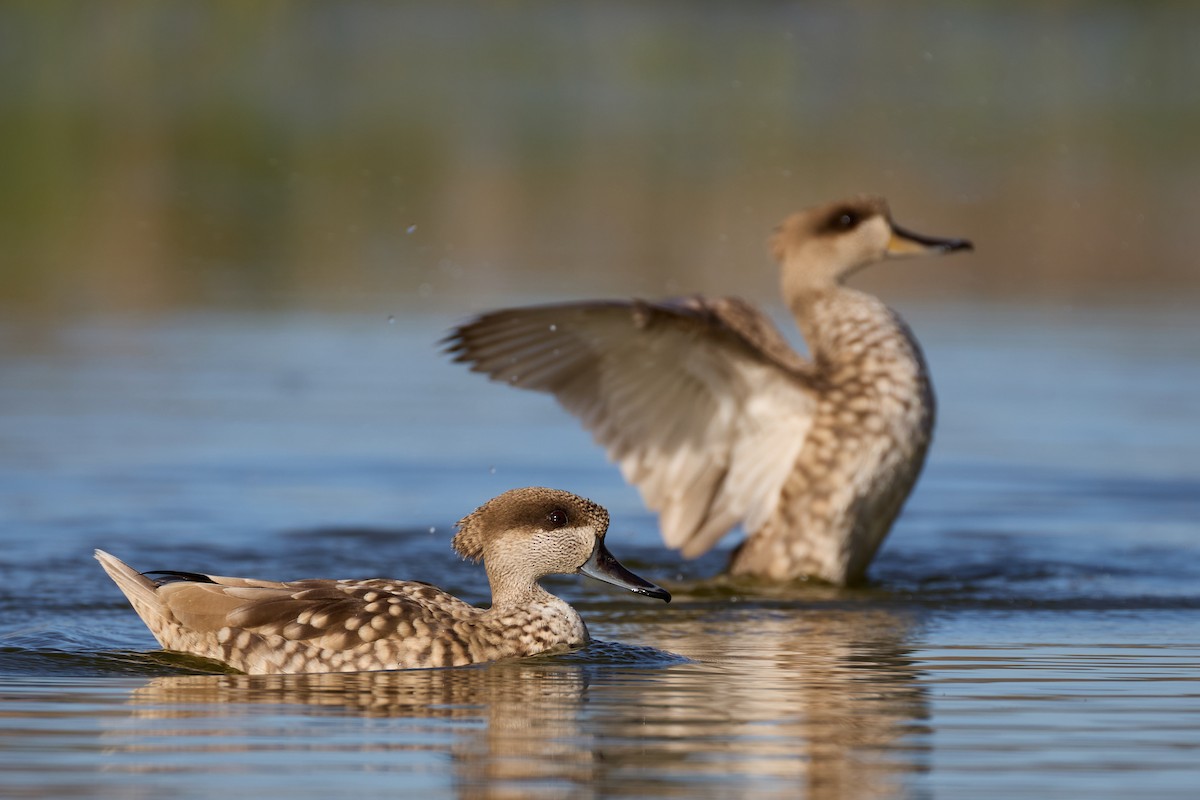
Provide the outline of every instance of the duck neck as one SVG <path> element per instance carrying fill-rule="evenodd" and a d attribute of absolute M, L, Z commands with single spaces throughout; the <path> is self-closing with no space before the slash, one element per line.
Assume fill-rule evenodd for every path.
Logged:
<path fill-rule="evenodd" d="M 492 595 L 492 609 L 523 607 L 538 604 L 550 604 L 563 601 L 544 589 L 536 580 L 525 577 L 520 579 L 507 570 L 487 568 L 487 572 Z"/>
<path fill-rule="evenodd" d="M 491 607 L 480 614 L 478 636 L 498 648 L 497 652 L 505 657 L 516 655 L 533 655 L 551 650 L 580 647 L 586 644 L 590 639 L 586 625 L 580 616 L 567 602 L 545 590 L 534 579 L 510 580 L 505 575 L 488 572 L 493 594 Z"/>
<path fill-rule="evenodd" d="M 901 319 L 877 298 L 835 283 L 801 289 L 789 295 L 789 306 L 810 350 L 813 360 L 819 365 L 834 365 L 850 360 L 859 361 L 867 354 L 885 347 L 898 350 L 898 355 L 919 365 L 921 358 L 914 339 Z"/>

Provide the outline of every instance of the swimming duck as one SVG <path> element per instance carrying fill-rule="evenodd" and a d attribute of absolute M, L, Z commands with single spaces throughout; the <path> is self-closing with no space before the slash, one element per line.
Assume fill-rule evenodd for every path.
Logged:
<path fill-rule="evenodd" d="M 969 240 L 928 238 L 897 227 L 883 198 L 863 196 L 802 211 L 783 220 L 769 242 L 780 268 L 782 295 L 808 345 L 811 358 L 801 358 L 762 311 L 737 298 L 579 302 L 492 311 L 454 329 L 443 342 L 456 361 L 513 386 L 552 393 L 567 410 L 579 417 L 659 517 L 664 542 L 689 558 L 703 554 L 739 522 L 748 535 L 730 558 L 729 572 L 777 582 L 810 577 L 842 585 L 860 581 L 922 470 L 934 423 L 934 395 L 919 343 L 899 316 L 876 298 L 843 285 L 846 276 L 884 258 L 972 250 Z"/>
<path fill-rule="evenodd" d="M 578 648 L 590 641 L 587 628 L 575 609 L 537 584 L 544 575 L 581 573 L 635 592 L 670 602 L 669 592 L 629 572 L 614 559 L 603 542 L 610 518 L 605 508 L 569 492 L 544 488 L 514 489 L 491 500 L 460 521 L 452 546 L 464 559 L 483 561 L 492 591 L 492 607 L 481 610 L 427 583 L 387 579 L 271 581 L 172 571 L 141 573 L 100 549 L 95 554 L 163 648 L 210 658 L 250 674 L 340 672 L 455 666 Z"/>

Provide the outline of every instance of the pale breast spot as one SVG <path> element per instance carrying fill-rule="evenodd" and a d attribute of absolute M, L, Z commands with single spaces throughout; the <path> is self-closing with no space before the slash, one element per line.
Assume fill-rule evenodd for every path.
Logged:
<path fill-rule="evenodd" d="M 818 419 L 813 425 L 808 434 L 808 441 L 818 448 L 830 448 L 834 443 L 834 437 L 832 428 L 828 423 L 828 419 Z"/>
<path fill-rule="evenodd" d="M 832 467 L 837 457 L 837 452 L 831 443 L 823 443 L 822 446 L 816 448 L 814 454 L 817 462 L 827 471 Z"/>
<path fill-rule="evenodd" d="M 875 435 L 881 435 L 886 431 L 887 426 L 883 418 L 877 415 L 872 414 L 862 417 L 861 428 L 868 433 Z"/>
<path fill-rule="evenodd" d="M 872 412 L 877 406 L 877 401 L 873 398 L 863 393 L 858 393 L 849 397 L 845 403 L 844 408 L 852 412 L 859 414 L 866 414 Z"/>

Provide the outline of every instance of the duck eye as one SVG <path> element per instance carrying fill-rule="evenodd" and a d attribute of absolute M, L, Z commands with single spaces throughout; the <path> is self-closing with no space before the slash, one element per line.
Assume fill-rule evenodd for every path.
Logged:
<path fill-rule="evenodd" d="M 549 513 L 547 518 L 552 527 L 557 528 L 561 528 L 567 525 L 568 521 L 567 513 L 561 509 L 555 509 Z"/>
<path fill-rule="evenodd" d="M 850 230 L 857 226 L 861 219 L 857 213 L 850 211 L 844 211 L 835 218 L 835 227 L 844 230 Z"/>

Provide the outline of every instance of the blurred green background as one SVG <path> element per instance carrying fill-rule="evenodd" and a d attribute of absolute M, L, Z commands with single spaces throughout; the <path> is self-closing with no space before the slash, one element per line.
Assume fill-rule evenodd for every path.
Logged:
<path fill-rule="evenodd" d="M 776 281 L 762 242 L 780 217 L 797 208 L 863 190 L 885 194 L 899 222 L 925 234 L 971 236 L 979 249 L 970 259 L 937 259 L 871 271 L 855 283 L 886 294 L 930 300 L 1049 302 L 1190 302 L 1200 294 L 1200 46 L 1200 4 L 1141 2 L 860 2 L 848 3 L 297 3 L 7 3 L 0 7 L 0 310 L 10 315 L 125 314 L 200 308 L 395 309 L 412 302 L 468 310 L 524 298 L 705 292 L 772 298 Z"/>

